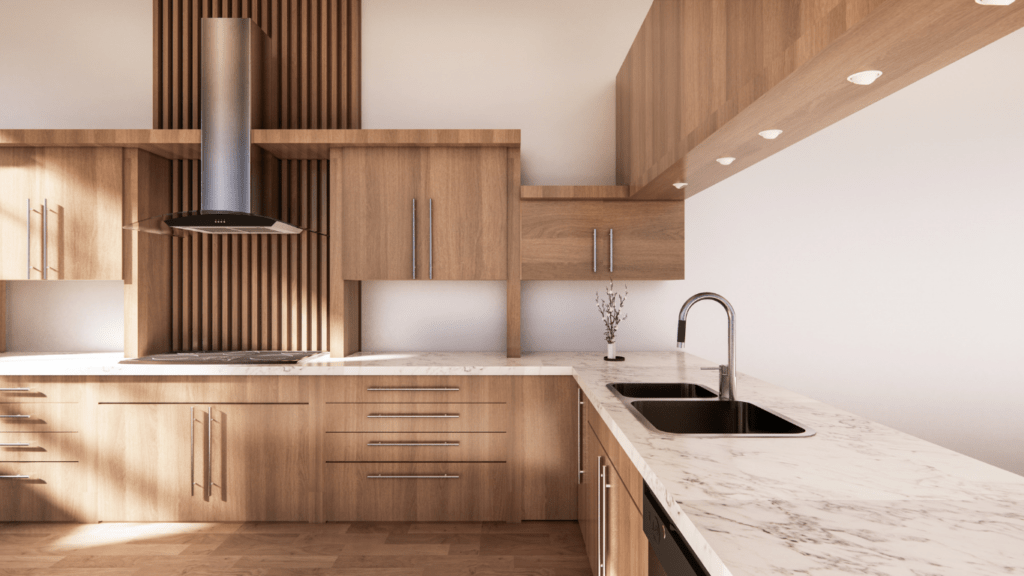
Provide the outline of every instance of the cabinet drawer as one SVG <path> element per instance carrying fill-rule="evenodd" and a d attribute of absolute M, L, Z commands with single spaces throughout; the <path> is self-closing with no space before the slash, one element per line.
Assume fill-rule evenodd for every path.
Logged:
<path fill-rule="evenodd" d="M 507 404 L 471 404 L 423 403 L 419 404 L 327 404 L 325 412 L 326 432 L 507 432 L 508 413 Z"/>
<path fill-rule="evenodd" d="M 354 463 L 350 464 L 327 464 L 325 468 L 325 509 L 327 521 L 423 521 L 444 522 L 467 521 L 507 521 L 510 515 L 510 487 L 506 463 L 461 463 L 457 464 L 429 463 L 404 464 L 400 463 Z"/>
<path fill-rule="evenodd" d="M 38 403 L 34 402 L 16 403 L 5 402 L 0 404 L 0 432 L 77 432 L 79 428 L 79 405 L 75 403 Z"/>
<path fill-rule="evenodd" d="M 0 433 L 0 462 L 6 461 L 23 462 L 76 462 L 80 460 L 81 449 L 79 433 Z"/>
<path fill-rule="evenodd" d="M 7 402 L 80 402 L 82 394 L 82 385 L 78 383 L 60 383 L 48 382 L 38 377 L 8 377 L 0 379 L 0 403 Z"/>
<path fill-rule="evenodd" d="M 444 377 L 384 376 L 376 377 L 340 378 L 325 384 L 325 401 L 334 403 L 363 402 L 376 403 L 389 402 L 420 403 L 509 402 L 510 383 L 507 377 L 488 377 L 466 376 Z"/>
<path fill-rule="evenodd" d="M 491 462 L 505 462 L 507 458 L 507 433 L 404 433 L 331 433 L 326 435 L 325 457 L 328 462 L 407 462 L 422 461 L 437 462 L 441 461 L 468 462 L 486 461 Z"/>
<path fill-rule="evenodd" d="M 82 472 L 77 463 L 22 463 L 0 462 L 0 522 L 23 521 L 70 521 L 81 520 L 79 489 L 79 482 Z"/>

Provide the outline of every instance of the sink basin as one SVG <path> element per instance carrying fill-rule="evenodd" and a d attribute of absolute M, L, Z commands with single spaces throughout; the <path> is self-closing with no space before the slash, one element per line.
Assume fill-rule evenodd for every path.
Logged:
<path fill-rule="evenodd" d="M 672 434 L 696 436 L 781 437 L 805 437 L 814 435 L 814 431 L 800 425 L 781 415 L 748 402 L 711 400 L 695 401 L 649 400 L 637 400 L 626 405 L 649 427 L 655 430 Z"/>
<path fill-rule="evenodd" d="M 687 383 L 615 383 L 607 386 L 622 398 L 646 398 L 685 399 L 708 398 L 716 398 L 717 394 L 711 390 L 700 385 Z"/>

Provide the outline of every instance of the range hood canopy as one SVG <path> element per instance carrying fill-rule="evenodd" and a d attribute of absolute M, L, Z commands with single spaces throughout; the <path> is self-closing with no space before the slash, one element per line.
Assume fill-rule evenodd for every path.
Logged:
<path fill-rule="evenodd" d="M 201 169 L 200 210 L 168 214 L 135 223 L 125 228 L 159 234 L 182 235 L 186 232 L 209 234 L 300 234 L 303 229 L 280 219 L 281 194 L 278 160 L 268 152 L 251 143 L 252 129 L 277 127 L 276 92 L 277 85 L 276 58 L 273 46 L 266 34 L 248 18 L 202 18 L 201 23 Z"/>

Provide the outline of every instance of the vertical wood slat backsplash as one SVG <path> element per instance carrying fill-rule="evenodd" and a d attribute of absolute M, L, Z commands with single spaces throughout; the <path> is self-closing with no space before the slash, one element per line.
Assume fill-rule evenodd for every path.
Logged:
<path fill-rule="evenodd" d="M 172 240 L 172 342 L 174 351 L 279 349 L 284 350 L 328 350 L 328 160 L 280 160 L 282 219 L 313 231 L 291 236 L 245 235 L 213 236 L 192 233 Z M 159 129 L 199 129 L 200 17 L 249 17 L 267 33 L 276 49 L 279 63 L 279 129 L 348 129 L 360 127 L 360 0 L 154 0 L 154 128 Z M 172 162 L 172 197 L 174 211 L 196 210 L 199 206 L 200 161 L 178 160 Z"/>

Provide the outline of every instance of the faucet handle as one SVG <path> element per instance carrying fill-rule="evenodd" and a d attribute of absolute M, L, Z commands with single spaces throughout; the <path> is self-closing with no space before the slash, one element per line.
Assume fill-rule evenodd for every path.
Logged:
<path fill-rule="evenodd" d="M 713 367 L 701 367 L 700 370 L 713 370 L 717 371 L 721 374 L 727 373 L 728 369 L 728 365 L 720 365 Z"/>

